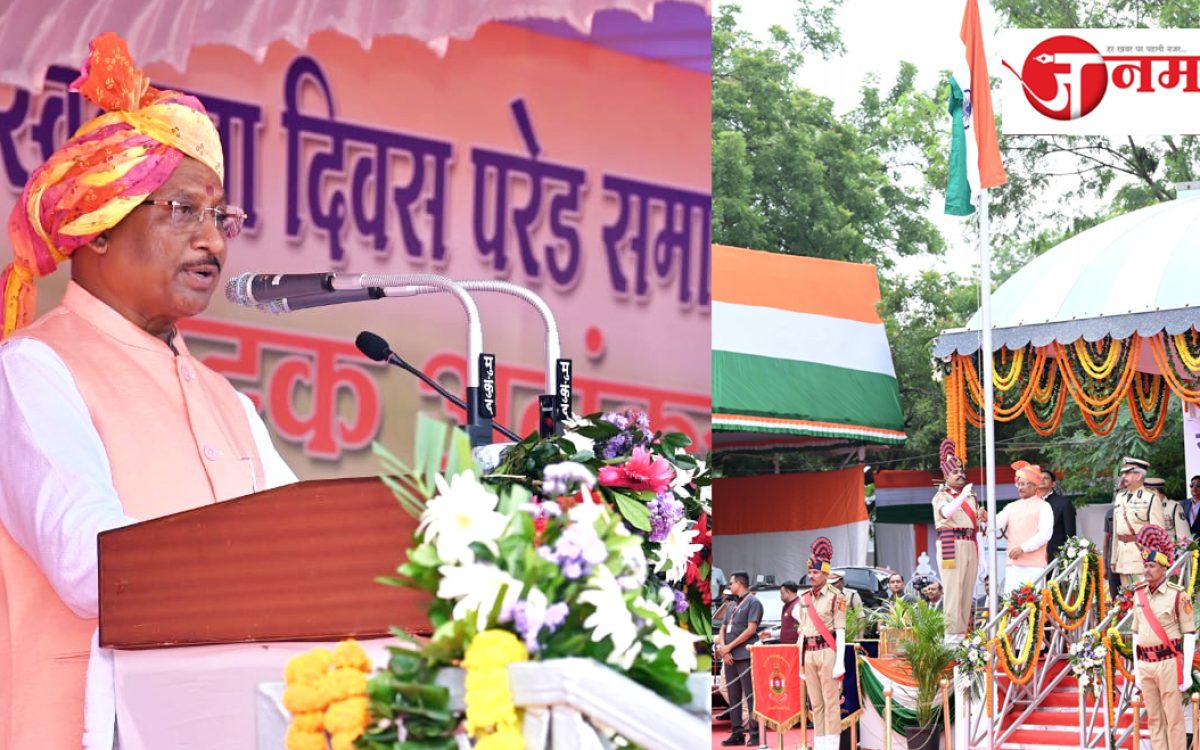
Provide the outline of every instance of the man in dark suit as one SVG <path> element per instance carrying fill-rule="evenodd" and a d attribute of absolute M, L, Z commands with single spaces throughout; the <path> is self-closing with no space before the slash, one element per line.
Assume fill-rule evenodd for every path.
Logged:
<path fill-rule="evenodd" d="M 1193 539 L 1200 539 L 1200 475 L 1196 475 L 1191 478 L 1190 483 L 1190 497 L 1181 502 L 1183 512 L 1190 528 Z"/>
<path fill-rule="evenodd" d="M 1060 549 L 1067 539 L 1076 535 L 1076 511 L 1070 500 L 1057 490 L 1056 482 L 1057 478 L 1053 471 L 1042 468 L 1039 493 L 1042 497 L 1051 507 L 1053 514 L 1053 531 L 1047 546 L 1048 561 L 1053 561 Z"/>

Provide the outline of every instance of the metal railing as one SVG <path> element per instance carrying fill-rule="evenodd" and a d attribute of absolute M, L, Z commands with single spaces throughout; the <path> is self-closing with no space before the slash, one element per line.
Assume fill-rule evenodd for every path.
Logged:
<path fill-rule="evenodd" d="M 1045 639 L 1042 654 L 1032 653 L 1029 658 L 1034 659 L 1033 673 L 1023 685 L 1000 679 L 1001 672 L 993 665 L 992 720 L 988 720 L 987 706 L 982 701 L 973 698 L 962 675 L 956 681 L 957 698 L 966 709 L 959 715 L 967 722 L 967 746 L 995 748 L 1007 741 L 1070 673 L 1069 663 L 1070 649 L 1090 631 L 1105 633 L 1114 627 L 1127 639 L 1133 611 L 1121 616 L 1119 609 L 1112 609 L 1098 622 L 1096 606 L 1090 606 L 1081 625 L 1068 631 L 1048 614 L 1043 624 Z M 1092 699 L 1090 691 L 1078 690 L 1079 732 L 1078 745 L 1082 748 L 1120 746 L 1129 739 L 1135 724 L 1110 726 L 1109 714 L 1121 718 L 1131 707 L 1137 691 L 1131 681 L 1121 679 L 1114 669 L 1113 686 L 1101 685 L 1102 699 Z M 1088 557 L 1081 555 L 1067 565 L 1056 559 L 1033 585 L 1039 593 L 1052 581 L 1056 582 L 1065 601 L 1074 601 L 1087 583 L 1080 572 Z M 1003 634 L 1014 644 L 1024 644 L 1026 638 L 1037 638 L 1028 609 L 1007 622 Z M 1167 577 L 1186 584 L 1191 574 L 1191 554 L 1184 554 L 1167 570 Z M 1003 613 L 997 613 L 983 627 L 989 641 L 999 636 Z M 1097 596 L 1108 596 L 1106 575 L 1101 571 Z"/>

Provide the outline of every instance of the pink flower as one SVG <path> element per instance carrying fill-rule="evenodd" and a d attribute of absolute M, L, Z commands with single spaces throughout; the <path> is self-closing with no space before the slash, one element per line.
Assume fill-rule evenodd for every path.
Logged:
<path fill-rule="evenodd" d="M 674 467 L 664 458 L 654 458 L 645 447 L 639 446 L 633 449 L 632 456 L 626 463 L 620 466 L 606 466 L 600 468 L 598 477 L 601 484 L 612 487 L 621 487 L 639 491 L 648 490 L 656 493 L 667 492 L 675 475 Z"/>

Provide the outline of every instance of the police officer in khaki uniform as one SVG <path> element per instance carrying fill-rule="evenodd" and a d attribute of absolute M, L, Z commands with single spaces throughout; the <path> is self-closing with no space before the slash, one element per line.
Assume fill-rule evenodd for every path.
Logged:
<path fill-rule="evenodd" d="M 1140 459 L 1125 457 L 1121 470 L 1121 488 L 1114 495 L 1112 549 L 1108 552 L 1112 571 L 1120 575 L 1122 586 L 1129 586 L 1139 581 L 1143 571 L 1143 563 L 1141 553 L 1136 543 L 1137 534 L 1145 525 L 1165 526 L 1164 506 L 1157 494 L 1143 485 L 1150 463 Z"/>
<path fill-rule="evenodd" d="M 946 640 L 953 642 L 962 640 L 972 623 L 971 613 L 979 562 L 979 551 L 975 535 L 986 524 L 986 512 L 979 504 L 970 484 L 966 483 L 966 474 L 953 441 L 946 438 L 940 447 L 941 465 L 944 481 L 932 499 L 933 513 L 938 537 L 937 552 L 945 596 Z"/>
<path fill-rule="evenodd" d="M 1156 750 L 1186 750 L 1183 711 L 1180 693 L 1189 687 L 1191 680 L 1190 670 L 1195 648 L 1195 629 L 1191 600 L 1179 585 L 1166 581 L 1165 575 L 1173 560 L 1174 543 L 1163 528 L 1148 524 L 1138 533 L 1136 542 L 1144 561 L 1144 580 L 1135 587 L 1132 630 L 1135 657 L 1135 681 L 1146 705 L 1152 748 Z"/>
<path fill-rule="evenodd" d="M 842 680 L 844 673 L 846 598 L 828 580 L 833 549 L 829 539 L 821 536 L 811 545 L 811 555 L 807 562 L 809 582 L 813 588 L 800 595 L 800 602 L 792 611 L 798 623 L 800 638 L 798 645 L 801 650 L 801 670 L 813 710 L 814 750 L 838 750 L 841 730 L 841 712 Z"/>
<path fill-rule="evenodd" d="M 1177 544 L 1191 542 L 1193 537 L 1181 503 L 1168 497 L 1165 492 L 1165 480 L 1157 477 L 1147 477 L 1144 481 L 1144 486 L 1156 493 L 1163 504 L 1164 528 L 1170 538 Z"/>

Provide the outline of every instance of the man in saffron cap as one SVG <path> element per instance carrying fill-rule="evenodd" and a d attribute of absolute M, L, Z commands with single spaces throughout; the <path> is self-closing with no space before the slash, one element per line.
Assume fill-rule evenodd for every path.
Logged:
<path fill-rule="evenodd" d="M 938 537 L 937 555 L 943 583 L 947 641 L 961 641 L 972 624 L 972 607 L 979 564 L 979 554 L 976 534 L 986 524 L 986 513 L 966 480 L 966 474 L 953 441 L 946 438 L 941 444 L 940 455 L 944 483 L 939 487 L 932 500 L 933 514 Z"/>
<path fill-rule="evenodd" d="M 1120 487 L 1114 495 L 1112 548 L 1109 552 L 1110 564 L 1113 572 L 1120 575 L 1122 587 L 1137 583 L 1143 572 L 1142 554 L 1136 543 L 1137 535 L 1146 524 L 1165 527 L 1164 506 L 1157 494 L 1143 485 L 1149 469 L 1149 462 L 1132 457 L 1124 457 L 1119 473 Z"/>
<path fill-rule="evenodd" d="M 1047 566 L 1047 545 L 1053 533 L 1053 509 L 1038 493 L 1041 480 L 1041 468 L 1024 461 L 1018 461 L 1011 466 L 1015 471 L 1018 500 L 1006 506 L 997 516 L 997 530 L 1005 535 L 1008 541 L 1007 562 L 1005 571 L 1004 592 L 1008 594 L 1026 584 L 1034 584 Z"/>
<path fill-rule="evenodd" d="M 813 712 L 814 750 L 837 750 L 841 731 L 841 715 L 842 679 L 844 675 L 846 597 L 829 582 L 833 549 L 831 541 L 825 537 L 820 537 L 812 543 L 807 564 L 810 590 L 800 595 L 800 604 L 793 609 L 800 635 L 801 671 Z"/>
<path fill-rule="evenodd" d="M 1135 681 L 1146 706 L 1152 747 L 1156 750 L 1186 750 L 1181 693 L 1191 685 L 1190 667 L 1195 652 L 1195 629 L 1191 599 L 1180 585 L 1166 581 L 1166 574 L 1173 561 L 1174 543 L 1165 529 L 1149 523 L 1138 532 L 1136 543 L 1143 561 L 1144 579 L 1135 587 L 1132 631 L 1134 648 Z"/>
<path fill-rule="evenodd" d="M 97 535 L 102 531 L 295 481 L 295 477 L 272 446 L 263 423 L 248 400 L 190 354 L 175 323 L 204 310 L 218 284 L 229 241 L 239 232 L 244 214 L 224 200 L 222 148 L 216 130 L 197 98 L 154 88 L 133 63 L 123 40 L 110 33 L 95 39 L 73 89 L 103 109 L 31 175 L 8 221 L 14 261 L 0 276 L 3 309 L 0 352 L 0 420 L 7 428 L 0 450 L 0 750 L 113 748 L 115 719 L 111 654 L 97 646 Z M 51 273 L 69 257 L 72 276 L 60 304 L 34 322 L 35 278 Z"/>

